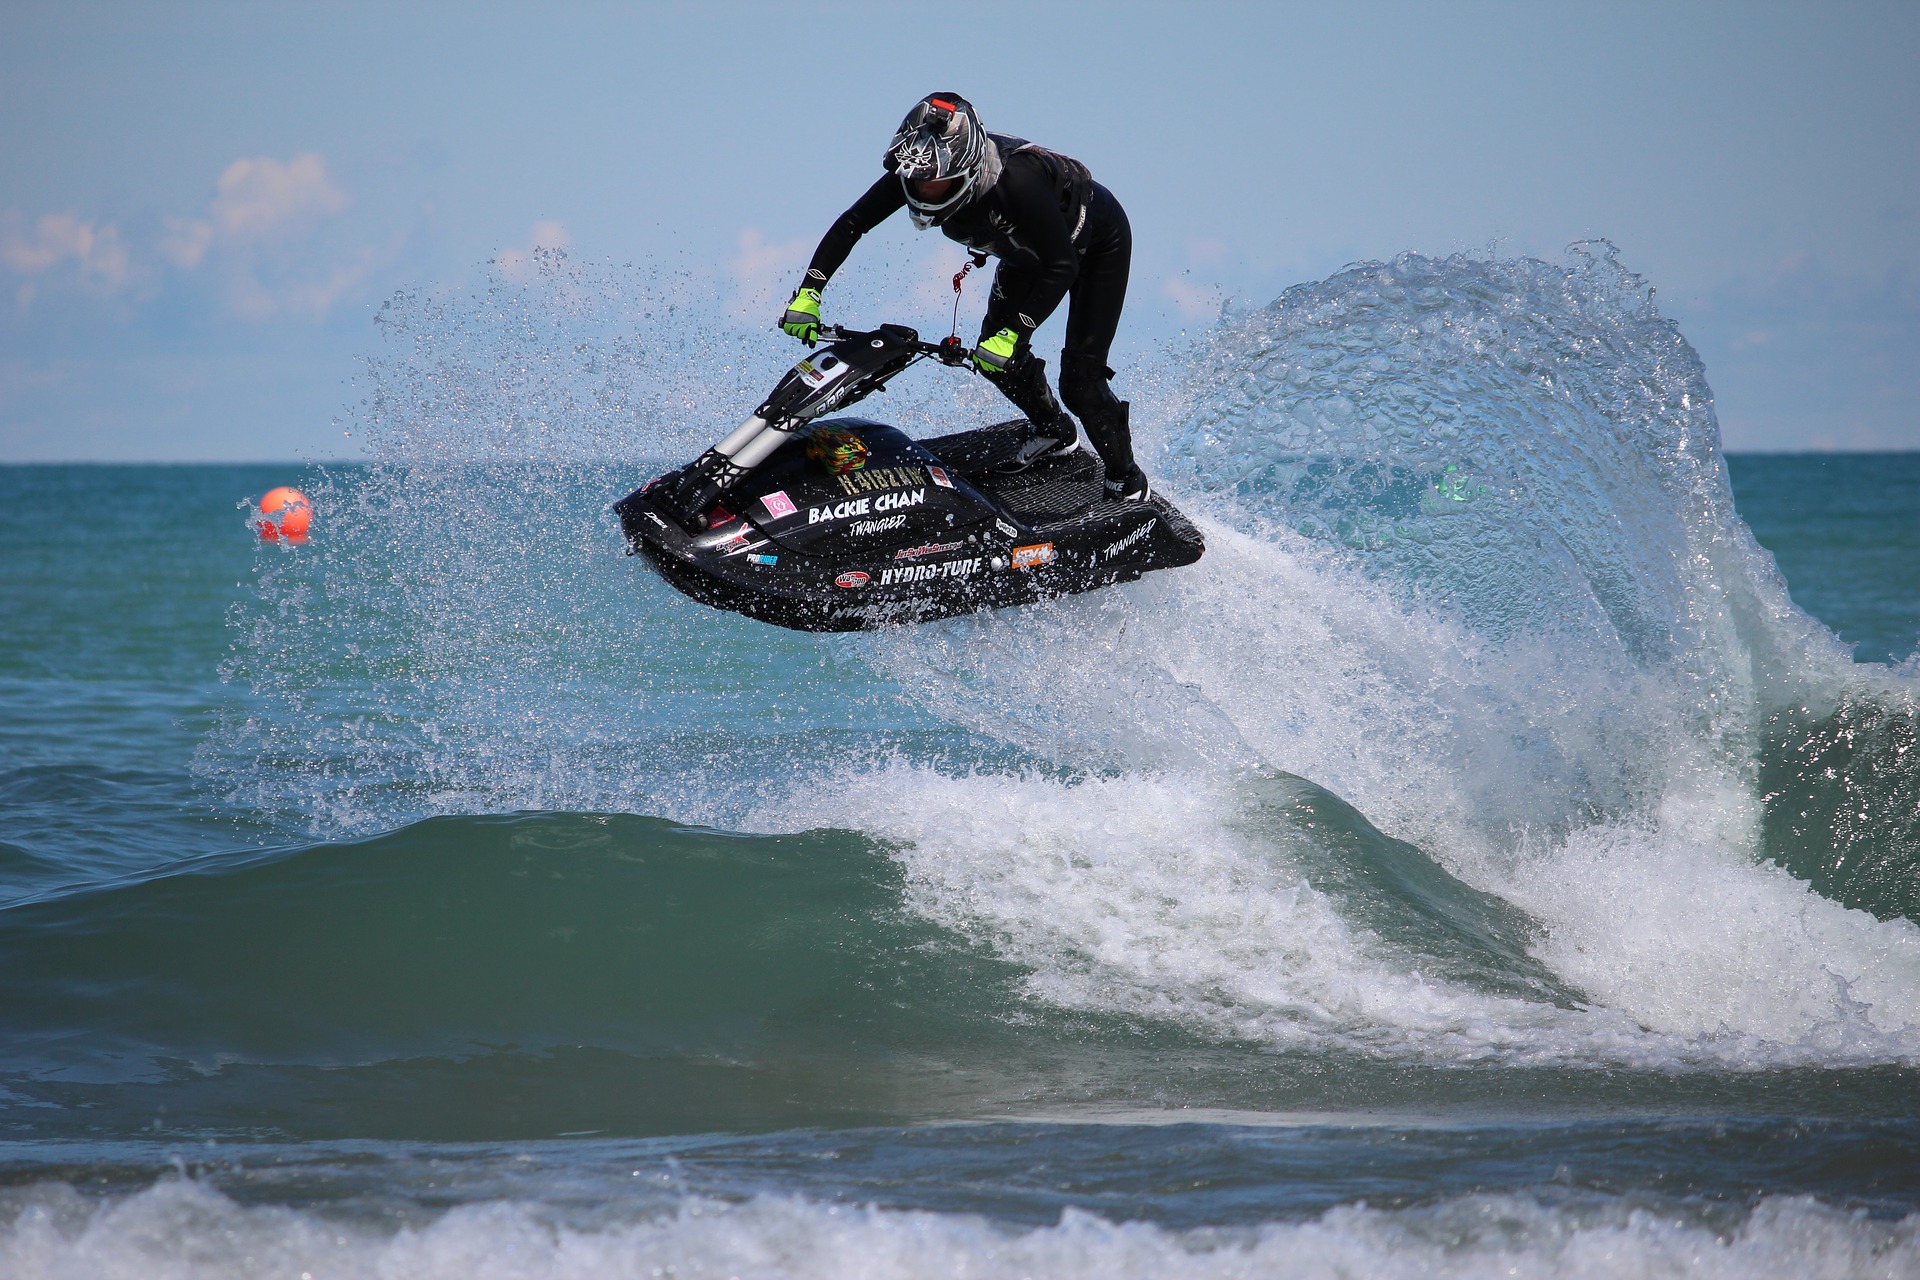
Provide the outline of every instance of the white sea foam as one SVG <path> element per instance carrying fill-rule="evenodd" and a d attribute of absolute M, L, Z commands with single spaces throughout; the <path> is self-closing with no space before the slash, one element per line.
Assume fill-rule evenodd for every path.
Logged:
<path fill-rule="evenodd" d="M 1164 1020 L 1204 1034 L 1289 1048 L 1337 1048 L 1436 1061 L 1748 1067 L 1920 1059 L 1920 932 L 1905 920 L 1883 923 L 1819 898 L 1775 867 L 1757 866 L 1733 850 L 1614 827 L 1583 830 L 1493 886 L 1543 925 L 1534 955 L 1592 1001 L 1582 1010 L 1480 990 L 1423 973 L 1421 962 L 1355 923 L 1301 874 L 1302 844 L 1316 837 L 1299 826 L 1252 828 L 1243 819 L 1247 801 L 1232 781 L 1166 773 L 1063 779 L 985 774 L 954 778 L 927 767 L 899 763 L 813 785 L 757 817 L 765 829 L 849 826 L 898 843 L 912 907 L 1030 967 L 1029 994 L 1061 1007 Z"/>
<path fill-rule="evenodd" d="M 1070 1208 L 1053 1227 L 1013 1228 L 968 1215 L 894 1211 L 766 1196 L 741 1203 L 688 1200 L 657 1216 L 584 1228 L 557 1223 L 543 1206 L 512 1202 L 469 1205 L 400 1229 L 278 1206 L 244 1206 L 192 1181 L 173 1180 L 100 1204 L 56 1183 L 10 1194 L 13 1220 L 0 1230 L 0 1273 L 21 1280 L 195 1280 L 271 1276 L 295 1280 L 532 1280 L 727 1277 L 736 1280 L 1034 1277 L 1378 1277 L 1785 1277 L 1812 1280 L 1920 1275 L 1920 1217 L 1882 1223 L 1802 1198 L 1771 1198 L 1731 1223 L 1628 1198 L 1554 1206 L 1519 1197 L 1470 1196 L 1416 1209 L 1335 1208 L 1312 1220 L 1239 1229 L 1173 1230 L 1146 1223 L 1114 1223 Z"/>
<path fill-rule="evenodd" d="M 258 808 L 303 807 L 317 827 L 376 827 L 428 812 L 610 807 L 727 824 L 758 800 L 760 826 L 846 825 L 899 841 L 918 910 L 981 935 L 1030 968 L 1036 1000 L 1171 1020 L 1205 1034 L 1463 1060 L 1766 1064 L 1913 1060 L 1920 1055 L 1920 930 L 1823 901 L 1761 859 L 1757 760 L 1767 716 L 1791 706 L 1819 715 L 1849 688 L 1913 690 L 1911 671 L 1863 671 L 1802 611 L 1734 512 L 1702 368 L 1643 284 L 1605 256 L 1581 249 L 1570 264 L 1406 257 L 1341 273 L 1221 328 L 1161 420 L 1139 414 L 1140 439 L 1180 501 L 1201 514 L 1210 550 L 1197 566 L 1084 596 L 851 640 L 797 636 L 695 610 L 615 564 L 603 510 L 583 519 L 572 484 L 520 464 L 598 458 L 616 445 L 646 354 L 616 337 L 544 366 L 561 333 L 612 322 L 571 274 L 552 297 L 500 295 L 469 314 L 419 303 L 410 322 L 430 342 L 380 368 L 371 410 L 393 468 L 355 510 L 364 545 L 341 543 L 326 592 L 292 572 L 269 582 L 235 664 L 268 706 L 209 745 L 209 771 Z M 1532 954 L 1592 1004 L 1577 1011 L 1443 981 L 1304 880 L 1285 833 L 1245 830 L 1237 780 L 1273 769 L 1327 788 L 1465 883 L 1525 909 L 1541 927 Z M 932 719 L 1058 762 L 1075 781 L 897 765 L 821 765 L 812 746 Z M 481 538 L 466 524 L 421 520 L 452 464 L 477 456 L 488 458 Z M 662 414 L 682 444 L 709 406 L 685 386 Z M 613 493 L 620 470 L 590 473 Z M 853 655 L 892 680 L 864 679 Z"/>
<path fill-rule="evenodd" d="M 1920 1059 L 1920 929 L 1825 901 L 1760 857 L 1762 802 L 1753 783 L 1767 717 L 1785 707 L 1829 709 L 1848 688 L 1911 689 L 1900 672 L 1856 669 L 1830 634 L 1791 604 L 1776 570 L 1734 513 L 1701 367 L 1643 285 L 1605 257 L 1568 267 L 1406 257 L 1303 288 L 1219 334 L 1170 464 L 1202 508 L 1210 550 L 1198 566 L 1090 596 L 885 635 L 871 642 L 872 661 L 939 716 L 1116 781 L 896 778 L 886 785 L 921 798 L 913 822 L 850 807 L 843 821 L 912 843 L 903 856 L 925 911 L 979 930 L 1035 970 L 1035 994 L 1289 1045 L 1314 1035 L 1401 1052 L 1750 1066 Z M 1583 1013 L 1438 987 L 1273 863 L 1278 855 L 1221 826 L 1238 773 L 1282 769 L 1328 788 L 1466 883 L 1526 909 L 1542 928 L 1532 954 L 1592 1001 Z"/>

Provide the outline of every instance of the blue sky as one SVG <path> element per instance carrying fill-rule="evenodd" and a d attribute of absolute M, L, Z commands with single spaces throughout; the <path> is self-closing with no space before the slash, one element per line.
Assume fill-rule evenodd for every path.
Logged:
<path fill-rule="evenodd" d="M 378 349 L 373 313 L 399 288 L 470 289 L 522 270 L 533 247 L 692 278 L 730 323 L 765 325 L 826 224 L 875 177 L 884 140 L 911 101 L 936 87 L 968 94 L 991 126 L 1082 157 L 1129 208 L 1137 249 L 1121 355 L 1138 359 L 1216 314 L 1223 297 L 1256 303 L 1359 259 L 1487 249 L 1558 259 L 1569 241 L 1609 237 L 1705 357 L 1729 449 L 1920 448 L 1920 4 L 1894 4 L 808 5 L 0 3 L 0 461 L 282 459 L 354 456 L 336 421 L 355 394 L 356 357 Z M 886 273 L 936 326 L 945 246 L 896 220 L 865 243 L 828 296 L 829 317 L 850 273 Z"/>

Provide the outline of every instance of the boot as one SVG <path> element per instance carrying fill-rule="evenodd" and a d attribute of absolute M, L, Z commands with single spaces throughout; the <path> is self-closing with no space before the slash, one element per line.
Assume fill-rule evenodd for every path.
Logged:
<path fill-rule="evenodd" d="M 1030 354 L 999 379 L 997 384 L 1010 401 L 1026 416 L 1035 431 L 1014 456 L 997 468 L 1003 472 L 1019 472 L 1040 461 L 1070 454 L 1077 448 L 1078 430 L 1071 416 L 1060 406 L 1045 378 L 1045 361 Z"/>
<path fill-rule="evenodd" d="M 1109 400 L 1109 407 L 1083 415 L 1090 439 L 1105 465 L 1107 478 L 1105 482 L 1106 496 L 1111 500 L 1144 501 L 1151 495 L 1150 482 L 1133 457 L 1130 426 L 1130 401 Z"/>
<path fill-rule="evenodd" d="M 1127 474 L 1119 481 L 1109 478 L 1104 485 L 1106 496 L 1110 501 L 1144 502 L 1150 500 L 1152 495 L 1149 479 L 1137 463 L 1131 465 Z"/>

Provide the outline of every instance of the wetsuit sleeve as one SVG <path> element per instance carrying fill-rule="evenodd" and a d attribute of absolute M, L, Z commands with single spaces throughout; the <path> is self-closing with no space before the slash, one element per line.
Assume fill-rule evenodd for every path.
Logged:
<path fill-rule="evenodd" d="M 1079 260 L 1055 186 L 1042 166 L 1017 161 L 1007 164 L 998 183 L 1016 233 L 1034 253 L 1039 264 L 1024 298 L 1011 298 L 1014 328 L 1024 340 L 1055 311 L 1078 275 Z"/>
<path fill-rule="evenodd" d="M 905 194 L 901 181 L 890 172 L 885 174 L 834 222 L 818 246 L 807 271 L 803 286 L 820 290 L 844 262 L 859 239 L 905 205 Z"/>

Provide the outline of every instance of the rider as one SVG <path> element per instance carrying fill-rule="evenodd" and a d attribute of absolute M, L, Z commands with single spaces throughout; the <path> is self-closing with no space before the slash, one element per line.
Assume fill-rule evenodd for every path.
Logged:
<path fill-rule="evenodd" d="M 1149 496 L 1149 482 L 1132 455 L 1128 404 L 1113 395 L 1107 361 L 1124 301 L 1132 249 L 1129 222 L 1118 200 L 1078 161 L 1015 137 L 985 132 L 972 105 L 954 93 L 927 95 L 908 113 L 884 155 L 885 174 L 829 228 L 780 321 L 783 331 L 811 344 L 819 334 L 821 291 L 861 237 L 904 205 L 917 228 L 939 227 L 948 238 L 999 261 L 973 361 L 1037 428 L 1015 465 L 1070 453 L 1077 446 L 1077 429 L 1046 384 L 1044 361 L 1030 351 L 1030 338 L 1068 293 L 1071 297 L 1059 377 L 1060 399 L 1081 419 L 1105 467 L 1109 497 L 1141 500 Z"/>

